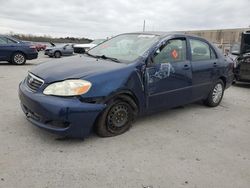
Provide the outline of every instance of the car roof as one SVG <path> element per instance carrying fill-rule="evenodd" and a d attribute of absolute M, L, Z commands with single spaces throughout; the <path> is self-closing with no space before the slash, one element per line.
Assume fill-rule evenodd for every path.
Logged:
<path fill-rule="evenodd" d="M 164 38 L 168 36 L 175 35 L 181 35 L 186 36 L 195 37 L 203 39 L 205 39 L 196 35 L 190 34 L 186 34 L 185 32 L 181 31 L 172 31 L 168 32 L 162 31 L 146 31 L 144 32 L 140 32 L 124 33 L 125 34 L 140 34 L 144 35 L 142 34 L 155 35 L 160 36 L 160 38 Z"/>

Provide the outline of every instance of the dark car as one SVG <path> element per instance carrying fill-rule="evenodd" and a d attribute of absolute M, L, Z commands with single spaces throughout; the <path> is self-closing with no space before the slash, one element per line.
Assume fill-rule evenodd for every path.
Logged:
<path fill-rule="evenodd" d="M 45 55 L 48 55 L 50 57 L 60 58 L 62 56 L 68 56 L 73 55 L 74 49 L 73 50 L 73 45 L 71 44 L 59 44 L 57 45 L 56 45 L 46 48 L 45 53 Z M 52 42 L 51 44 L 53 44 Z"/>
<path fill-rule="evenodd" d="M 22 65 L 25 64 L 26 60 L 36 59 L 38 57 L 38 53 L 35 46 L 28 42 L 23 42 L 14 38 L 8 36 L 0 35 L 0 61 L 7 61 L 14 64 L 18 65 Z"/>
<path fill-rule="evenodd" d="M 247 32 L 243 32 L 241 38 L 241 42 L 242 43 L 233 45 L 232 50 L 231 48 L 231 53 L 238 56 L 236 60 L 237 65 L 234 71 L 236 81 L 249 82 L 250 82 L 250 31 L 245 31 Z"/>
<path fill-rule="evenodd" d="M 198 37 L 175 33 L 129 33 L 117 36 L 89 50 L 86 54 L 70 57 L 39 65 L 29 72 L 27 77 L 20 83 L 19 94 L 22 108 L 27 117 L 34 125 L 60 135 L 72 137 L 86 137 L 94 129 L 98 135 L 105 137 L 118 135 L 123 133 L 129 129 L 133 121 L 137 116 L 175 107 L 201 100 L 210 107 L 215 107 L 222 101 L 224 90 L 231 85 L 233 78 L 233 64 L 226 61 L 223 55 L 206 40 Z"/>

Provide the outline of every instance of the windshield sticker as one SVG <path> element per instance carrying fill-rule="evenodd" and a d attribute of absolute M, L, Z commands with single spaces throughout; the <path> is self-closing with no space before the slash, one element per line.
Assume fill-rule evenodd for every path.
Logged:
<path fill-rule="evenodd" d="M 104 49 L 104 48 L 108 48 L 110 46 L 106 44 L 104 44 L 99 46 Z"/>
<path fill-rule="evenodd" d="M 175 59 L 177 59 L 179 55 L 178 56 L 178 52 L 174 49 L 171 53 L 171 56 Z"/>

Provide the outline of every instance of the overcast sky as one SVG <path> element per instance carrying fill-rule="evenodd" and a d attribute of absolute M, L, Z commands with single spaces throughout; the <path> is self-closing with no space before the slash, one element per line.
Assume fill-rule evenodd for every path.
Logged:
<path fill-rule="evenodd" d="M 125 32 L 142 31 L 143 20 L 146 20 L 146 30 L 155 31 L 191 30 L 200 29 L 234 28 L 250 26 L 250 0 L 171 0 L 91 0 L 42 0 L 38 1 L 34 0 L 0 0 L 0 33 L 10 33 L 8 32 L 42 35 L 47 35 L 60 37 L 71 36 L 76 37 L 103 38 Z"/>

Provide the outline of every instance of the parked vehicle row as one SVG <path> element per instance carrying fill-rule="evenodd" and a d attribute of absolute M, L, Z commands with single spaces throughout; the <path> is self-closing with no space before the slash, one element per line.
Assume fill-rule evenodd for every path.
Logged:
<path fill-rule="evenodd" d="M 136 117 L 157 111 L 171 108 L 201 100 L 208 106 L 214 107 L 220 104 L 225 90 L 230 86 L 233 80 L 233 63 L 226 60 L 223 54 L 208 41 L 199 37 L 177 33 L 129 33 L 116 36 L 91 49 L 82 56 L 73 56 L 69 58 L 41 64 L 30 70 L 26 78 L 19 85 L 19 96 L 22 108 L 28 120 L 38 127 L 57 134 L 70 137 L 84 138 L 93 130 L 102 137 L 115 136 L 126 132 L 131 126 Z"/>

